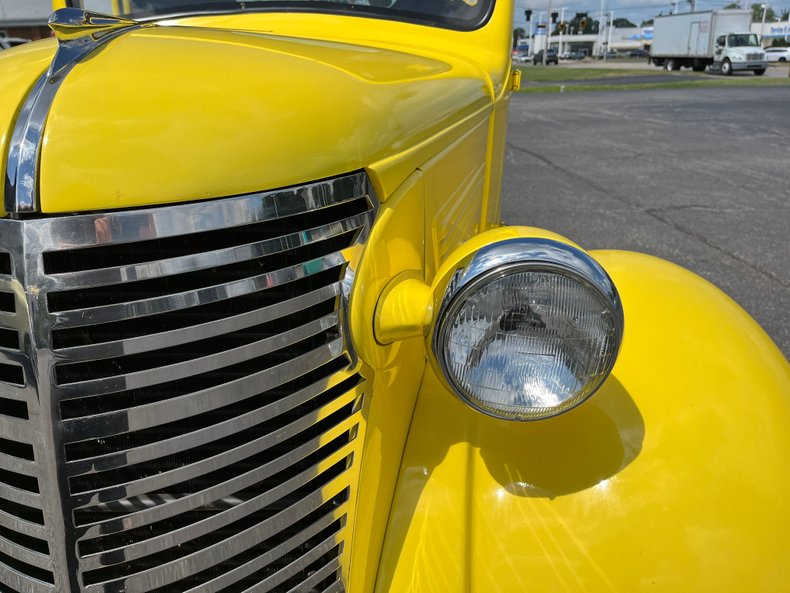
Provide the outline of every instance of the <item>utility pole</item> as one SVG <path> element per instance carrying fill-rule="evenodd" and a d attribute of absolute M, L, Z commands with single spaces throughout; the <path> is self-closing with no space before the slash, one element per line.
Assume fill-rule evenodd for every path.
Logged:
<path fill-rule="evenodd" d="M 549 0 L 548 5 L 547 14 L 546 37 L 544 50 L 542 56 L 542 61 L 544 67 L 547 63 L 547 54 L 550 44 L 551 21 L 552 7 L 552 0 Z"/>
<path fill-rule="evenodd" d="M 611 47 L 611 42 L 613 23 L 613 19 L 614 11 L 609 11 L 610 17 L 609 24 L 607 32 L 608 39 L 607 40 L 606 51 L 604 55 L 604 59 L 606 62 L 609 51 Z"/>
<path fill-rule="evenodd" d="M 597 35 L 599 42 L 599 50 L 603 51 L 603 44 L 604 40 L 603 33 L 603 29 L 602 27 L 604 19 L 604 1 L 606 0 L 601 0 L 599 23 L 598 35 Z"/>

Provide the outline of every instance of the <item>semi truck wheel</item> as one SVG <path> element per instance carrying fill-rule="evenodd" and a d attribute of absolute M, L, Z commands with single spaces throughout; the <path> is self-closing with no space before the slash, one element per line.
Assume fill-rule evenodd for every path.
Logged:
<path fill-rule="evenodd" d="M 732 67 L 731 63 L 729 59 L 725 58 L 726 59 L 722 62 L 721 69 L 721 73 L 728 76 L 732 75 Z"/>
<path fill-rule="evenodd" d="M 678 60 L 672 58 L 668 58 L 665 64 L 665 67 L 667 71 L 676 71 L 680 69 L 680 64 Z"/>
<path fill-rule="evenodd" d="M 756 76 L 762 76 L 765 72 L 767 70 L 763 69 L 757 69 L 753 71 Z"/>

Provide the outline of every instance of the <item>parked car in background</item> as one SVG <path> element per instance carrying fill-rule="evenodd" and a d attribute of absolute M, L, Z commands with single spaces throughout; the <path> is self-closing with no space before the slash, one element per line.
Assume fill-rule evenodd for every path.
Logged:
<path fill-rule="evenodd" d="M 524 63 L 529 62 L 530 58 L 527 51 L 514 51 L 512 55 L 512 61 L 519 63 Z"/>
<path fill-rule="evenodd" d="M 545 64 L 548 65 L 555 64 L 553 65 L 558 65 L 559 60 L 558 56 L 557 51 L 553 49 L 546 50 L 546 55 Z M 544 63 L 544 59 L 543 56 L 544 50 L 541 50 L 533 55 L 532 59 L 533 65 L 539 65 Z"/>
<path fill-rule="evenodd" d="M 790 47 L 770 47 L 765 50 L 765 56 L 768 62 L 776 62 L 785 63 L 790 61 Z"/>
<path fill-rule="evenodd" d="M 573 60 L 583 60 L 588 55 L 584 52 L 580 51 L 571 51 L 568 56 L 568 59 Z"/>
<path fill-rule="evenodd" d="M 650 56 L 649 52 L 643 49 L 635 49 L 637 50 L 632 50 L 627 53 L 628 57 L 633 58 L 646 58 Z"/>

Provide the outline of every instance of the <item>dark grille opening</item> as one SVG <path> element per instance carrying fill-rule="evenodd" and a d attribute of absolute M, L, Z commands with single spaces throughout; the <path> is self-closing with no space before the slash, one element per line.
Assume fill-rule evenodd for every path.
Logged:
<path fill-rule="evenodd" d="M 321 226 L 366 212 L 371 208 L 367 199 L 363 197 L 324 208 L 262 222 L 210 231 L 131 243 L 102 246 L 43 253 L 45 273 L 52 274 L 82 271 L 134 264 L 196 254 L 253 243 L 302 231 Z"/>
<path fill-rule="evenodd" d="M 39 489 L 38 480 L 34 477 L 29 476 L 6 470 L 0 469 L 0 484 L 4 483 L 15 488 L 39 494 Z"/>
<path fill-rule="evenodd" d="M 0 347 L 10 349 L 19 350 L 19 339 L 17 331 L 13 330 L 6 329 L 0 328 Z"/>
<path fill-rule="evenodd" d="M 225 438 L 191 449 L 143 463 L 127 466 L 123 468 L 76 476 L 69 479 L 72 494 L 105 488 L 117 484 L 123 484 L 195 463 L 274 432 L 291 422 L 318 409 L 329 402 L 334 394 L 327 392 L 292 410 L 273 419 Z M 351 414 L 353 404 L 349 404 L 329 416 L 335 424 Z"/>
<path fill-rule="evenodd" d="M 279 389 L 262 393 L 233 404 L 173 422 L 138 431 L 66 444 L 65 448 L 67 461 L 71 461 L 88 458 L 101 454 L 123 451 L 155 442 L 194 432 L 251 412 L 295 393 Z M 320 397 L 329 401 L 351 389 L 358 382 L 353 377 L 322 393 Z"/>
<path fill-rule="evenodd" d="M 183 593 L 200 584 L 206 583 L 226 573 L 255 559 L 282 544 L 295 535 L 317 523 L 348 500 L 348 489 L 345 490 L 302 519 L 293 523 L 289 528 L 275 534 L 268 539 L 223 562 L 209 568 L 188 578 L 169 585 L 152 590 L 148 593 Z M 344 522 L 344 515 L 301 544 L 288 551 L 288 560 L 294 553 L 300 556 L 310 549 L 342 529 Z M 239 582 L 235 585 L 244 588 L 253 586 L 277 570 L 280 564 L 270 564 L 266 568 L 251 574 Z"/>
<path fill-rule="evenodd" d="M 0 363 L 0 382 L 4 382 L 15 385 L 24 386 L 24 373 L 22 367 L 15 365 Z"/>
<path fill-rule="evenodd" d="M 240 330 L 189 343 L 128 356 L 61 365 L 55 369 L 56 383 L 61 385 L 139 372 L 184 362 L 216 354 L 244 346 L 261 340 L 279 335 L 330 314 L 335 310 L 335 300 L 333 299 L 282 318 Z M 326 333 L 322 332 L 323 339 L 311 341 L 315 344 L 314 348 L 325 342 Z"/>
<path fill-rule="evenodd" d="M 289 249 L 279 253 L 222 266 L 158 278 L 114 285 L 55 292 L 47 294 L 49 310 L 53 312 L 87 308 L 105 305 L 149 299 L 228 283 L 260 275 L 299 264 L 303 264 L 339 251 L 351 245 L 357 231 L 352 231 L 294 249 Z M 134 249 L 140 249 L 138 242 Z"/>
<path fill-rule="evenodd" d="M 49 554 L 49 547 L 46 541 L 26 535 L 0 525 L 0 537 L 17 544 L 25 548 L 44 554 Z"/>
<path fill-rule="evenodd" d="M 16 309 L 15 299 L 13 294 L 4 292 L 0 292 L 0 311 L 12 313 L 15 313 Z"/>
<path fill-rule="evenodd" d="M 82 556 L 112 550 L 164 535 L 228 510 L 230 505 L 215 501 L 214 503 L 197 508 L 167 519 L 100 538 L 79 542 L 79 554 Z M 348 435 L 339 437 L 293 465 L 241 491 L 227 495 L 236 498 L 243 502 L 250 500 L 284 483 L 339 450 L 348 443 Z M 272 509 L 272 514 L 283 507 L 278 507 L 276 502 L 266 508 Z"/>
<path fill-rule="evenodd" d="M 4 512 L 29 522 L 44 525 L 43 511 L 23 505 L 1 498 L 0 499 L 0 511 Z"/>
<path fill-rule="evenodd" d="M 4 565 L 27 576 L 45 583 L 54 584 L 54 576 L 52 572 L 33 566 L 0 552 L 0 565 Z M 3 585 L 0 585 L 0 592 L 2 589 Z"/>
<path fill-rule="evenodd" d="M 267 307 L 337 282 L 342 278 L 344 266 L 339 266 L 298 280 L 249 294 L 220 301 L 206 305 L 181 309 L 167 313 L 90 326 L 53 330 L 52 335 L 54 349 L 117 341 L 147 335 L 167 332 L 232 317 Z"/>
<path fill-rule="evenodd" d="M 178 559 L 204 549 L 233 536 L 262 522 L 302 499 L 317 491 L 348 468 L 345 459 L 316 477 L 308 483 L 264 509 L 248 515 L 241 519 L 211 533 L 193 540 L 183 545 L 133 561 L 104 568 L 83 572 L 84 583 L 88 585 L 132 575 Z"/>
<path fill-rule="evenodd" d="M 34 450 L 32 445 L 7 439 L 0 437 L 0 453 L 19 458 L 34 461 Z"/>
<path fill-rule="evenodd" d="M 0 252 L 0 274 L 11 275 L 12 271 L 12 267 L 10 254 L 5 252 Z"/>
<path fill-rule="evenodd" d="M 3 415 L 21 419 L 28 420 L 29 416 L 28 408 L 26 402 L 17 400 L 13 400 L 8 398 L 0 397 L 0 415 Z"/>

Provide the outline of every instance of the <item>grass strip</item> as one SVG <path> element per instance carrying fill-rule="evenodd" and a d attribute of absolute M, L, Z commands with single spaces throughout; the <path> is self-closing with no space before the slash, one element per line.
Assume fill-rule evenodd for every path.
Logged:
<path fill-rule="evenodd" d="M 673 75 L 660 69 L 653 70 L 619 69 L 587 68 L 528 67 L 520 69 L 522 73 L 522 81 L 529 82 L 567 82 L 635 76 L 659 76 L 664 75 L 669 78 Z"/>
<path fill-rule="evenodd" d="M 745 78 L 737 79 L 720 79 L 692 81 L 675 81 L 644 83 L 622 84 L 599 84 L 577 85 L 548 85 L 521 87 L 520 93 L 549 93 L 572 92 L 627 90 L 665 89 L 700 88 L 714 87 L 749 86 L 790 86 L 790 79 L 778 78 L 760 79 L 756 80 Z"/>

